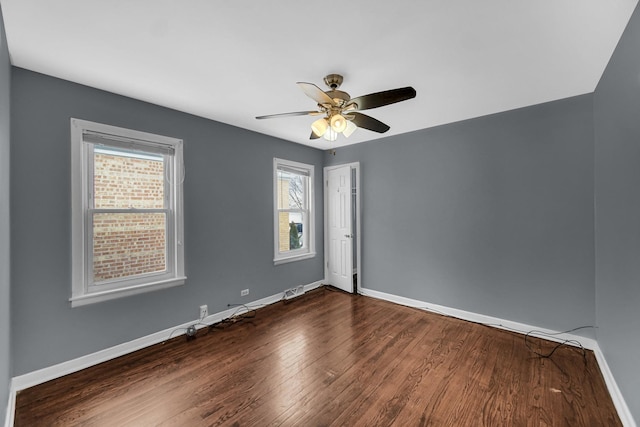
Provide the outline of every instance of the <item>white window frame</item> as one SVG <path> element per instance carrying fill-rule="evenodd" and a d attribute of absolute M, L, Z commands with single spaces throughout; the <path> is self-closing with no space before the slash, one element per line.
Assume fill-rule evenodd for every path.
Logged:
<path fill-rule="evenodd" d="M 313 204 L 314 198 L 314 166 L 298 162 L 277 158 L 273 158 L 273 198 L 274 216 L 273 220 L 274 238 L 274 265 L 276 265 L 315 257 L 315 225 Z M 288 210 L 278 208 L 278 196 L 277 192 L 278 184 L 278 179 L 277 174 L 280 167 L 287 168 L 291 170 L 298 170 L 308 175 L 307 186 L 305 190 L 306 208 L 303 213 L 303 217 L 307 218 L 307 224 L 303 223 L 304 243 L 303 248 L 281 252 L 279 249 L 279 212 Z"/>
<path fill-rule="evenodd" d="M 183 176 L 183 140 L 72 118 L 71 123 L 71 187 L 72 207 L 71 227 L 72 249 L 72 295 L 69 300 L 72 307 L 76 307 L 175 286 L 184 285 L 186 278 L 184 273 Z M 166 177 L 165 190 L 166 194 L 165 209 L 167 216 L 166 243 L 167 247 L 166 271 L 159 273 L 150 273 L 122 279 L 115 279 L 99 285 L 92 284 L 92 246 L 93 242 L 92 217 L 91 201 L 94 146 L 100 146 L 101 142 L 95 141 L 104 141 L 104 146 L 135 148 L 150 152 L 165 152 Z"/>

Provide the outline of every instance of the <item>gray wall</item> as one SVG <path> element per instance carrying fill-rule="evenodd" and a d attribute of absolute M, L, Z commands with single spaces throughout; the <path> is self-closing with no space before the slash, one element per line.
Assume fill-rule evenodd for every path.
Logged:
<path fill-rule="evenodd" d="M 640 85 L 640 11 L 636 9 L 596 89 L 594 99 L 595 135 L 595 193 L 596 211 L 595 216 L 596 246 L 596 316 L 598 325 L 597 338 L 600 346 L 636 421 L 640 420 L 640 344 L 637 338 L 640 330 Z"/>
<path fill-rule="evenodd" d="M 326 165 L 360 161 L 362 178 L 362 286 L 380 291 L 556 330 L 594 324 L 593 156 L 592 95 L 573 98 L 452 124 L 338 149 L 336 156 L 325 154 Z M 581 331 L 588 336 L 594 336 L 592 331 Z"/>
<path fill-rule="evenodd" d="M 227 310 L 227 303 L 249 302 L 298 286 L 323 279 L 322 238 L 317 241 L 317 258 L 277 266 L 273 266 L 272 160 L 273 156 L 313 164 L 321 174 L 323 155 L 321 151 L 35 73 L 14 67 L 12 76 L 11 215 L 12 330 L 21 331 L 12 336 L 13 374 L 19 375 L 119 344 L 197 318 L 199 305 L 208 304 L 210 313 Z M 72 309 L 69 304 L 71 255 L 70 238 L 70 117 L 83 119 L 185 139 L 186 178 L 184 185 L 185 213 L 185 256 L 188 281 L 184 286 Z M 317 235 L 322 237 L 322 182 L 316 180 Z M 250 297 L 240 298 L 240 289 L 250 288 Z"/>
<path fill-rule="evenodd" d="M 11 374 L 10 341 L 11 336 L 10 329 L 10 251 L 9 186 L 10 120 L 10 81 L 11 71 L 2 15 L 0 9 L 0 423 L 5 419 L 6 405 L 8 398 L 8 393 Z"/>

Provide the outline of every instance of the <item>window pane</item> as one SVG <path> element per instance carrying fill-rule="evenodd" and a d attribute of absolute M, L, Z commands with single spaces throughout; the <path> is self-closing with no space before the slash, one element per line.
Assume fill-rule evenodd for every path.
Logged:
<path fill-rule="evenodd" d="M 286 171 L 278 170 L 277 176 L 278 194 L 278 209 L 300 209 L 302 210 L 306 208 L 306 199 L 307 177 L 305 176 Z"/>
<path fill-rule="evenodd" d="M 155 154 L 143 155 L 129 151 L 117 149 L 106 149 L 94 148 L 94 207 L 98 209 L 103 208 L 164 208 L 164 164 L 163 157 Z"/>
<path fill-rule="evenodd" d="M 302 213 L 296 212 L 279 212 L 279 222 L 278 226 L 279 232 L 279 251 L 282 252 L 298 249 L 304 247 L 304 234 L 303 217 Z"/>
<path fill-rule="evenodd" d="M 314 240 L 313 213 L 311 209 L 313 205 L 313 192 L 314 166 L 289 160 L 274 158 L 273 163 L 274 167 L 273 171 L 275 204 L 274 215 L 274 265 L 280 264 L 308 258 L 316 255 L 313 250 Z"/>
<path fill-rule="evenodd" d="M 166 215 L 162 213 L 95 213 L 93 217 L 93 269 L 94 283 L 111 279 L 128 277 L 146 273 L 166 271 L 166 242 L 165 238 L 166 222 Z"/>

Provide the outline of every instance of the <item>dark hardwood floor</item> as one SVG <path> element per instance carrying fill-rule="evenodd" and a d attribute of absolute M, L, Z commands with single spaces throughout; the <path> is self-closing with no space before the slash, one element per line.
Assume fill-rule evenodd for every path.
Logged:
<path fill-rule="evenodd" d="M 191 342 L 183 336 L 20 392 L 16 401 L 15 426 L 277 426 L 389 426 L 621 426 L 592 352 L 573 347 L 560 347 L 549 360 L 538 357 L 527 348 L 521 335 L 357 295 L 322 288 L 286 303 L 282 302 L 257 310 L 254 318 L 236 322 L 223 329 L 202 329 Z M 531 342 L 539 352 L 549 352 L 556 344 L 534 338 Z"/>

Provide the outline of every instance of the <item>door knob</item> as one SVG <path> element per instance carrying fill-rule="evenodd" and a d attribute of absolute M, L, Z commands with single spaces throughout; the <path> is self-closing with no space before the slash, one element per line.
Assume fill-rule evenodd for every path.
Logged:
<path fill-rule="evenodd" d="M 354 236 L 347 234 L 345 234 L 344 237 L 348 238 L 352 238 Z"/>

